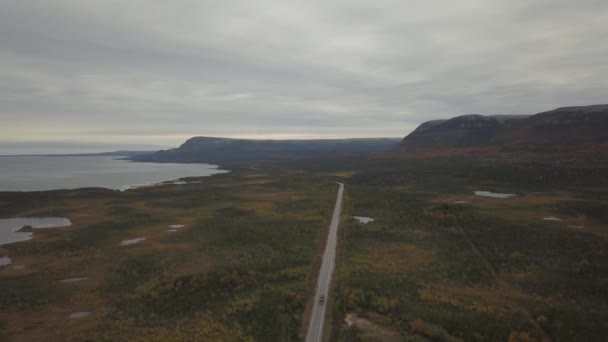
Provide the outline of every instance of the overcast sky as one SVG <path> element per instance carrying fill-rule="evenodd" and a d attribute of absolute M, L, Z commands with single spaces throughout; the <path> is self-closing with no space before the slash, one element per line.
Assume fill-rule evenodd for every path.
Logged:
<path fill-rule="evenodd" d="M 293 1 L 111 0 L 7 0 L 0 3 L 0 153 L 42 152 L 41 144 L 47 149 L 66 150 L 66 146 L 80 146 L 85 150 L 102 150 L 117 147 L 175 146 L 194 135 L 266 138 L 403 137 L 423 121 L 472 113 L 491 114 L 519 114 L 534 113 L 562 106 L 608 103 L 608 5 L 605 0 L 396 0 Z"/>

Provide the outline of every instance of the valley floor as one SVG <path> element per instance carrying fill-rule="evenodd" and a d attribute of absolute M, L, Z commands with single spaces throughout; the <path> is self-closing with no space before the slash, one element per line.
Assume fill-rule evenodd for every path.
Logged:
<path fill-rule="evenodd" d="M 343 217 L 338 235 L 337 262 L 327 316 L 332 324 L 327 341 L 524 341 L 528 340 L 601 341 L 608 333 L 608 182 L 606 170 L 483 165 L 465 160 L 379 160 L 343 159 L 227 167 L 232 173 L 188 180 L 184 183 L 123 192 L 99 190 L 60 191 L 33 193 L 0 193 L 0 217 L 35 216 L 64 216 L 72 219 L 72 227 L 35 231 L 33 240 L 0 246 L 0 256 L 9 255 L 14 264 L 0 268 L 0 335 L 12 341 L 78 340 L 137 341 L 205 340 L 212 341 L 295 341 L 303 339 L 323 245 L 335 199 L 335 181 L 345 182 Z M 516 194 L 508 199 L 477 196 L 474 191 Z M 119 246 L 122 240 L 146 238 L 128 246 Z M 91 312 L 84 318 L 67 318 L 76 312 Z M 87 278 L 65 284 L 60 279 Z"/>
<path fill-rule="evenodd" d="M 573 170 L 522 168 L 511 165 L 482 166 L 454 160 L 418 161 L 403 163 L 381 161 L 349 177 L 345 201 L 345 218 L 342 227 L 335 294 L 336 302 L 334 340 L 347 341 L 395 340 L 394 334 L 407 341 L 550 341 L 602 341 L 608 333 L 608 244 L 608 188 L 600 176 L 593 176 L 598 170 L 576 177 L 563 177 Z M 474 195 L 476 190 L 517 195 L 497 198 Z M 362 223 L 351 216 L 369 216 L 374 222 Z"/>
<path fill-rule="evenodd" d="M 0 335 L 11 341 L 105 340 L 109 341 L 272 341 L 300 339 L 303 312 L 316 276 L 315 269 L 335 199 L 335 184 L 318 176 L 312 181 L 305 173 L 295 170 L 275 171 L 245 168 L 222 175 L 187 180 L 186 184 L 172 184 L 128 191 L 84 190 L 0 194 L 0 213 L 1 217 L 62 216 L 70 218 L 73 224 L 66 228 L 35 230 L 33 240 L 0 246 L 0 256 L 7 255 L 13 260 L 11 265 L 0 268 Z M 91 313 L 79 318 L 69 318 L 72 313 Z"/>

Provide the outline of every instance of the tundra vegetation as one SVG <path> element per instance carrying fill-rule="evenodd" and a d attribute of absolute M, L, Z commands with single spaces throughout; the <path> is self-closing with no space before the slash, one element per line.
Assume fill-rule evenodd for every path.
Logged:
<path fill-rule="evenodd" d="M 311 181 L 301 173 L 286 171 L 249 170 L 204 178 L 182 185 L 166 185 L 123 192 L 98 189 L 0 194 L 0 216 L 6 217 L 55 215 L 69 217 L 73 223 L 71 227 L 35 231 L 33 240 L 0 246 L 0 253 L 11 256 L 13 262 L 25 265 L 24 269 L 0 268 L 0 335 L 10 340 L 46 341 L 53 340 L 162 341 L 202 340 L 217 341 L 271 341 L 299 339 L 301 321 L 314 274 L 316 252 L 323 239 L 322 229 L 328 224 L 335 198 L 335 184 L 328 181 Z M 147 237 L 137 244 L 118 246 L 122 240 Z M 83 311 L 91 312 L 87 317 L 69 319 L 70 314 Z M 175 232 L 169 232 L 167 227 L 178 224 L 186 225 Z M 60 281 L 71 278 L 85 278 L 75 282 Z"/>
<path fill-rule="evenodd" d="M 172 184 L 123 192 L 96 189 L 31 193 L 0 193 L 0 217 L 33 216 L 64 216 L 72 219 L 72 227 L 36 231 L 34 240 L 1 246 L 0 255 L 9 255 L 15 264 L 26 265 L 25 269 L 0 268 L 0 335 L 23 340 L 132 340 L 293 341 L 303 339 L 306 307 L 311 304 L 318 265 L 337 190 L 332 180 L 344 181 L 346 187 L 333 290 L 326 304 L 332 308 L 330 340 L 353 341 L 386 337 L 412 341 L 538 341 L 548 337 L 557 341 L 601 341 L 608 333 L 608 216 L 608 173 L 606 168 L 505 163 L 482 163 L 464 158 L 450 159 L 348 158 L 225 166 L 229 174 L 187 180 L 183 185 Z M 475 196 L 474 190 L 517 194 L 505 199 Z M 137 245 L 117 246 L 122 240 L 147 237 Z M 69 314 L 82 311 L 92 312 L 88 317 L 66 320 Z M 369 216 L 375 220 L 363 225 L 352 216 Z M 177 232 L 168 232 L 169 225 L 184 224 Z M 60 279 L 87 278 L 67 284 Z M 542 220 L 555 215 L 564 221 Z M 346 317 L 361 324 L 344 324 Z"/>
<path fill-rule="evenodd" d="M 370 336 L 370 330 L 342 324 L 343 317 L 354 314 L 368 318 L 378 325 L 371 330 L 387 327 L 397 330 L 405 341 L 540 341 L 549 338 L 558 341 L 602 341 L 608 333 L 608 224 L 605 210 L 608 206 L 608 170 L 595 168 L 548 167 L 543 165 L 486 165 L 464 159 L 420 160 L 395 161 L 380 159 L 347 179 L 344 219 L 341 229 L 335 289 L 333 340 L 353 341 Z M 474 191 L 478 189 L 517 194 L 516 197 L 502 199 L 475 196 Z M 374 223 L 362 224 L 351 218 L 354 214 L 375 217 Z M 544 221 L 545 216 L 559 216 L 563 221 Z M 344 169 L 352 166 L 342 163 Z"/>

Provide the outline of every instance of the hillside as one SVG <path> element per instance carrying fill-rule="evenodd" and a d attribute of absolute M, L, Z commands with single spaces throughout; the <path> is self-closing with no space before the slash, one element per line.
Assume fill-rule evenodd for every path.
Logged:
<path fill-rule="evenodd" d="M 531 148 L 537 150 L 573 150 L 592 147 L 608 143 L 608 104 L 582 107 L 566 107 L 538 114 L 516 123 L 493 141 L 496 145 L 503 145 L 507 148 L 518 149 Z"/>
<path fill-rule="evenodd" d="M 486 116 L 475 114 L 456 117 L 448 120 L 435 120 L 423 123 L 413 132 L 403 140 L 401 146 L 408 149 L 444 148 L 473 147 L 488 145 L 497 136 L 505 131 L 507 127 L 511 126 L 513 122 L 528 117 L 526 116 Z"/>
<path fill-rule="evenodd" d="M 133 157 L 134 161 L 163 162 L 210 162 L 233 161 L 294 159 L 310 157 L 319 157 L 383 151 L 395 148 L 399 143 L 399 138 L 360 139 L 310 140 L 265 140 L 235 139 L 208 137 L 195 137 L 188 140 L 178 148 L 164 150 L 145 156 Z"/>
<path fill-rule="evenodd" d="M 501 116 L 468 115 L 456 117 L 448 120 L 436 120 L 423 123 L 413 132 L 404 138 L 400 145 L 401 149 L 407 151 L 422 151 L 427 150 L 492 147 L 499 150 L 510 151 L 524 150 L 531 152 L 554 151 L 573 151 L 599 147 L 608 143 L 608 105 L 595 105 L 579 107 L 565 107 L 529 116 L 523 115 Z"/>

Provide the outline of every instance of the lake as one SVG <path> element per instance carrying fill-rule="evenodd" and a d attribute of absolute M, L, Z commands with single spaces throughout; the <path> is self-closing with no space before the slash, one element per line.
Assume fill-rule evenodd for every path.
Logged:
<path fill-rule="evenodd" d="M 100 187 L 120 190 L 124 190 L 134 187 L 150 185 L 186 177 L 208 176 L 229 171 L 218 169 L 216 165 L 204 164 L 139 163 L 117 159 L 121 157 L 97 156 L 68 157 L 42 156 L 2 156 L 0 160 L 0 191 L 38 191 L 62 189 L 70 189 L 86 187 Z"/>
<path fill-rule="evenodd" d="M 33 228 L 40 229 L 62 227 L 66 227 L 71 225 L 71 221 L 69 219 L 61 217 L 21 217 L 17 218 L 0 219 L 0 246 L 4 244 L 28 240 L 32 238 L 33 234 L 31 231 L 19 232 L 19 230 L 25 226 L 29 226 Z"/>

